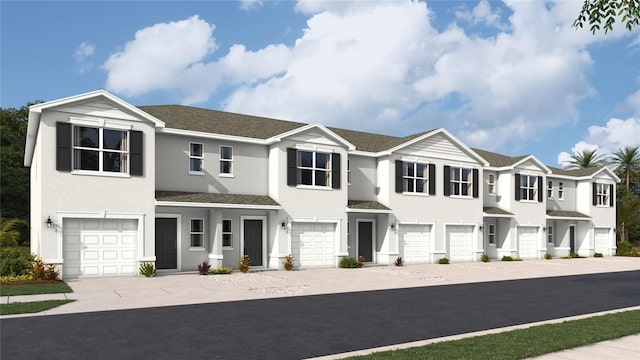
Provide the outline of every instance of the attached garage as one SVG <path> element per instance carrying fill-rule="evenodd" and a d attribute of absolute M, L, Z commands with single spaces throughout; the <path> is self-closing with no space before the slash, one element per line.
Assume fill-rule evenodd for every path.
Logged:
<path fill-rule="evenodd" d="M 292 223 L 291 245 L 292 253 L 300 268 L 335 267 L 336 227 L 336 223 Z"/>
<path fill-rule="evenodd" d="M 404 262 L 408 264 L 423 263 L 427 263 L 431 262 L 431 248 L 430 244 L 431 240 L 431 225 L 400 224 L 398 229 L 399 235 L 399 241 L 402 251 L 402 255 Z"/>
<path fill-rule="evenodd" d="M 538 227 L 518 227 L 517 233 L 518 239 L 518 243 L 519 257 L 523 259 L 535 259 L 539 258 L 538 243 Z"/>
<path fill-rule="evenodd" d="M 136 259 L 138 226 L 138 220 L 94 219 L 63 219 L 63 262 L 62 275 L 65 279 L 85 277 L 136 275 L 137 271 L 137 263 Z"/>
<path fill-rule="evenodd" d="M 595 231 L 594 247 L 595 247 L 594 251 L 597 253 L 600 253 L 606 256 L 612 255 L 611 254 L 610 228 L 596 228 Z"/>
<path fill-rule="evenodd" d="M 448 225 L 446 228 L 446 242 L 450 261 L 455 262 L 469 262 L 473 261 L 473 231 L 474 227 L 469 225 Z"/>

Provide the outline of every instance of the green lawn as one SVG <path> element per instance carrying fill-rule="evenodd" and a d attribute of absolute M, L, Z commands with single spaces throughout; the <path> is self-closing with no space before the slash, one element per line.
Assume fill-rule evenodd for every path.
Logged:
<path fill-rule="evenodd" d="M 58 283 L 29 284 L 19 285 L 0 285 L 0 296 L 7 296 L 30 295 L 39 294 L 62 293 L 69 293 L 74 291 L 65 283 L 62 282 Z"/>
<path fill-rule="evenodd" d="M 25 302 L 21 302 L 5 304 L 0 305 L 0 315 L 20 314 L 27 313 L 34 313 L 44 311 L 76 300 L 47 300 L 45 301 Z"/>
<path fill-rule="evenodd" d="M 432 344 L 421 347 L 376 353 L 371 355 L 355 357 L 350 359 L 372 360 L 391 359 L 491 359 L 495 360 L 504 359 L 523 359 L 621 337 L 640 333 L 640 310 L 635 310 L 578 320 L 568 321 L 562 323 L 542 325 L 524 329 Z"/>

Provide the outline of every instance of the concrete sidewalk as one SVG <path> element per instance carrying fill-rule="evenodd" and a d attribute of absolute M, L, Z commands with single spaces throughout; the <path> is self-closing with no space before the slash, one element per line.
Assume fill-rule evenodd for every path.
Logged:
<path fill-rule="evenodd" d="M 72 299 L 77 301 L 40 313 L 2 316 L 1 318 L 49 315 L 205 303 L 362 291 L 508 280 L 640 270 L 640 258 L 618 257 L 600 258 L 537 260 L 514 262 L 466 263 L 443 265 L 436 264 L 410 265 L 402 267 L 386 266 L 370 266 L 360 269 L 314 269 L 294 271 L 254 271 L 244 274 L 235 272 L 230 275 L 218 275 L 200 276 L 195 272 L 176 274 L 161 274 L 156 278 L 133 277 L 121 277 L 72 280 L 67 282 L 74 292 L 66 294 L 56 294 L 2 297 L 0 303 L 37 301 L 52 299 Z M 623 352 L 630 351 L 633 359 L 640 359 L 640 335 L 633 337 L 598 344 L 597 350 L 621 347 Z M 564 357 L 540 357 L 544 359 L 572 359 L 572 352 L 579 349 L 547 355 Z M 590 359 L 584 355 L 596 354 L 593 359 L 608 358 L 596 351 L 577 352 L 580 359 Z M 458 337 L 469 337 L 477 334 L 463 334 Z M 505 331 L 510 329 L 495 329 L 494 332 Z M 622 352 L 616 359 L 624 359 Z M 426 340 L 432 342 L 445 339 Z M 372 349 L 367 352 L 382 350 Z"/>

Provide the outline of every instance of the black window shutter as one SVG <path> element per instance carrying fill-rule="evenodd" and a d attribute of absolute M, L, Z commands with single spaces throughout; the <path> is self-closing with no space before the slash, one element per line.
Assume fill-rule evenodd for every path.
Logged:
<path fill-rule="evenodd" d="M 341 185 L 341 173 L 340 169 L 341 165 L 341 155 L 338 153 L 333 153 L 332 156 L 332 172 L 331 176 L 332 180 L 332 188 L 335 189 L 340 189 Z"/>
<path fill-rule="evenodd" d="M 444 190 L 444 196 L 450 196 L 451 189 L 450 170 L 450 166 L 444 166 L 444 174 L 443 178 L 444 182 L 443 184 Z"/>
<path fill-rule="evenodd" d="M 297 186 L 297 150 L 294 148 L 287 148 L 287 186 Z"/>
<path fill-rule="evenodd" d="M 543 200 L 543 188 L 544 190 L 543 178 L 542 176 L 538 176 L 537 182 L 538 184 L 538 202 L 542 202 Z"/>
<path fill-rule="evenodd" d="M 515 174 L 515 200 L 518 201 L 521 199 L 520 176 L 520 174 Z"/>
<path fill-rule="evenodd" d="M 615 189 L 613 184 L 610 184 L 609 195 L 609 203 L 610 207 L 613 207 L 614 205 L 614 197 L 615 199 L 614 189 Z"/>
<path fill-rule="evenodd" d="M 72 124 L 68 123 L 58 122 L 56 124 L 56 169 L 60 171 L 72 171 Z"/>
<path fill-rule="evenodd" d="M 402 193 L 403 191 L 403 162 L 400 160 L 396 160 L 395 163 L 395 189 L 396 193 Z"/>
<path fill-rule="evenodd" d="M 429 171 L 428 175 L 429 179 L 428 178 L 429 184 L 429 195 L 435 195 L 436 191 L 435 190 L 436 186 L 435 165 L 436 164 L 429 164 L 428 167 L 428 171 Z"/>
<path fill-rule="evenodd" d="M 593 206 L 596 206 L 597 204 L 597 185 L 596 183 L 592 183 L 592 202 Z"/>
<path fill-rule="evenodd" d="M 144 161 L 143 160 L 143 131 L 135 131 L 131 130 L 130 133 L 130 175 L 135 176 L 142 176 L 143 174 Z"/>
<path fill-rule="evenodd" d="M 473 169 L 473 198 L 478 198 L 479 196 L 479 170 L 477 169 Z"/>

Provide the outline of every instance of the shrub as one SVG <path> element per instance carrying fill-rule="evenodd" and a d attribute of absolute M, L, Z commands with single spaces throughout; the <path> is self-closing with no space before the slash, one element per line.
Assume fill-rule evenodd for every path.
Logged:
<path fill-rule="evenodd" d="M 356 259 L 352 257 L 344 257 L 340 262 L 339 267 L 342 268 L 356 268 L 358 267 L 358 263 Z"/>
<path fill-rule="evenodd" d="M 10 275 L 8 276 L 0 276 L 0 282 L 4 283 L 9 282 L 13 282 L 28 281 L 34 279 L 29 275 Z"/>
<path fill-rule="evenodd" d="M 631 256 L 631 254 L 633 246 L 630 242 L 624 242 L 618 241 L 617 244 L 616 255 L 623 256 Z"/>
<path fill-rule="evenodd" d="M 139 273 L 144 276 L 147 277 L 154 277 L 157 275 L 157 271 L 153 263 L 141 263 L 139 267 Z"/>
<path fill-rule="evenodd" d="M 32 267 L 30 262 L 35 258 L 30 254 L 28 249 L 19 247 L 2 247 L 0 250 L 0 276 L 15 276 L 28 274 Z"/>
<path fill-rule="evenodd" d="M 638 247 L 636 247 L 634 246 L 631 250 L 631 256 L 636 257 L 638 257 L 639 256 L 639 252 Z"/>
<path fill-rule="evenodd" d="M 55 264 L 45 264 L 41 257 L 37 257 L 32 260 L 31 265 L 31 269 L 29 270 L 29 274 L 33 280 L 58 280 L 59 272 Z"/>
<path fill-rule="evenodd" d="M 224 274 L 231 274 L 233 271 L 234 270 L 230 267 L 222 267 L 218 268 L 212 269 L 209 271 L 211 274 L 217 275 Z"/>
<path fill-rule="evenodd" d="M 289 255 L 285 256 L 282 262 L 283 266 L 285 269 L 285 270 L 289 271 L 293 269 L 295 264 L 294 263 L 294 259 L 292 254 L 287 254 Z"/>
<path fill-rule="evenodd" d="M 0 247 L 8 247 L 21 246 L 29 243 L 29 225 L 26 221 L 16 218 L 0 218 Z"/>
<path fill-rule="evenodd" d="M 597 252 L 593 254 L 594 258 L 601 258 L 604 256 L 602 255 L 604 254 L 600 253 Z"/>
<path fill-rule="evenodd" d="M 489 262 L 490 260 L 489 256 L 487 255 L 489 254 L 483 254 L 481 257 L 481 261 L 484 262 Z"/>
<path fill-rule="evenodd" d="M 505 255 L 505 256 L 502 257 L 501 261 L 514 261 L 513 257 Z"/>
<path fill-rule="evenodd" d="M 359 256 L 357 262 L 357 266 L 358 268 L 362 268 L 364 266 L 365 258 L 363 256 Z"/>
<path fill-rule="evenodd" d="M 549 253 L 545 253 L 544 257 L 546 260 L 550 260 L 552 259 L 552 255 Z"/>
<path fill-rule="evenodd" d="M 576 253 L 571 253 L 567 256 L 561 257 L 564 259 L 568 259 L 581 258 L 585 258 L 585 257 L 580 255 Z"/>
<path fill-rule="evenodd" d="M 440 264 L 449 264 L 449 259 L 445 257 L 444 258 L 440 258 L 438 262 Z"/>
<path fill-rule="evenodd" d="M 208 275 L 211 265 L 207 262 L 209 261 L 203 261 L 202 264 L 198 264 L 198 269 L 199 275 Z"/>
<path fill-rule="evenodd" d="M 248 272 L 250 268 L 251 258 L 250 259 L 249 255 L 243 255 L 240 259 L 238 263 L 239 270 L 244 273 Z"/>
<path fill-rule="evenodd" d="M 397 257 L 395 261 L 394 260 L 394 265 L 397 266 L 402 266 L 404 265 L 404 261 L 402 257 Z"/>

